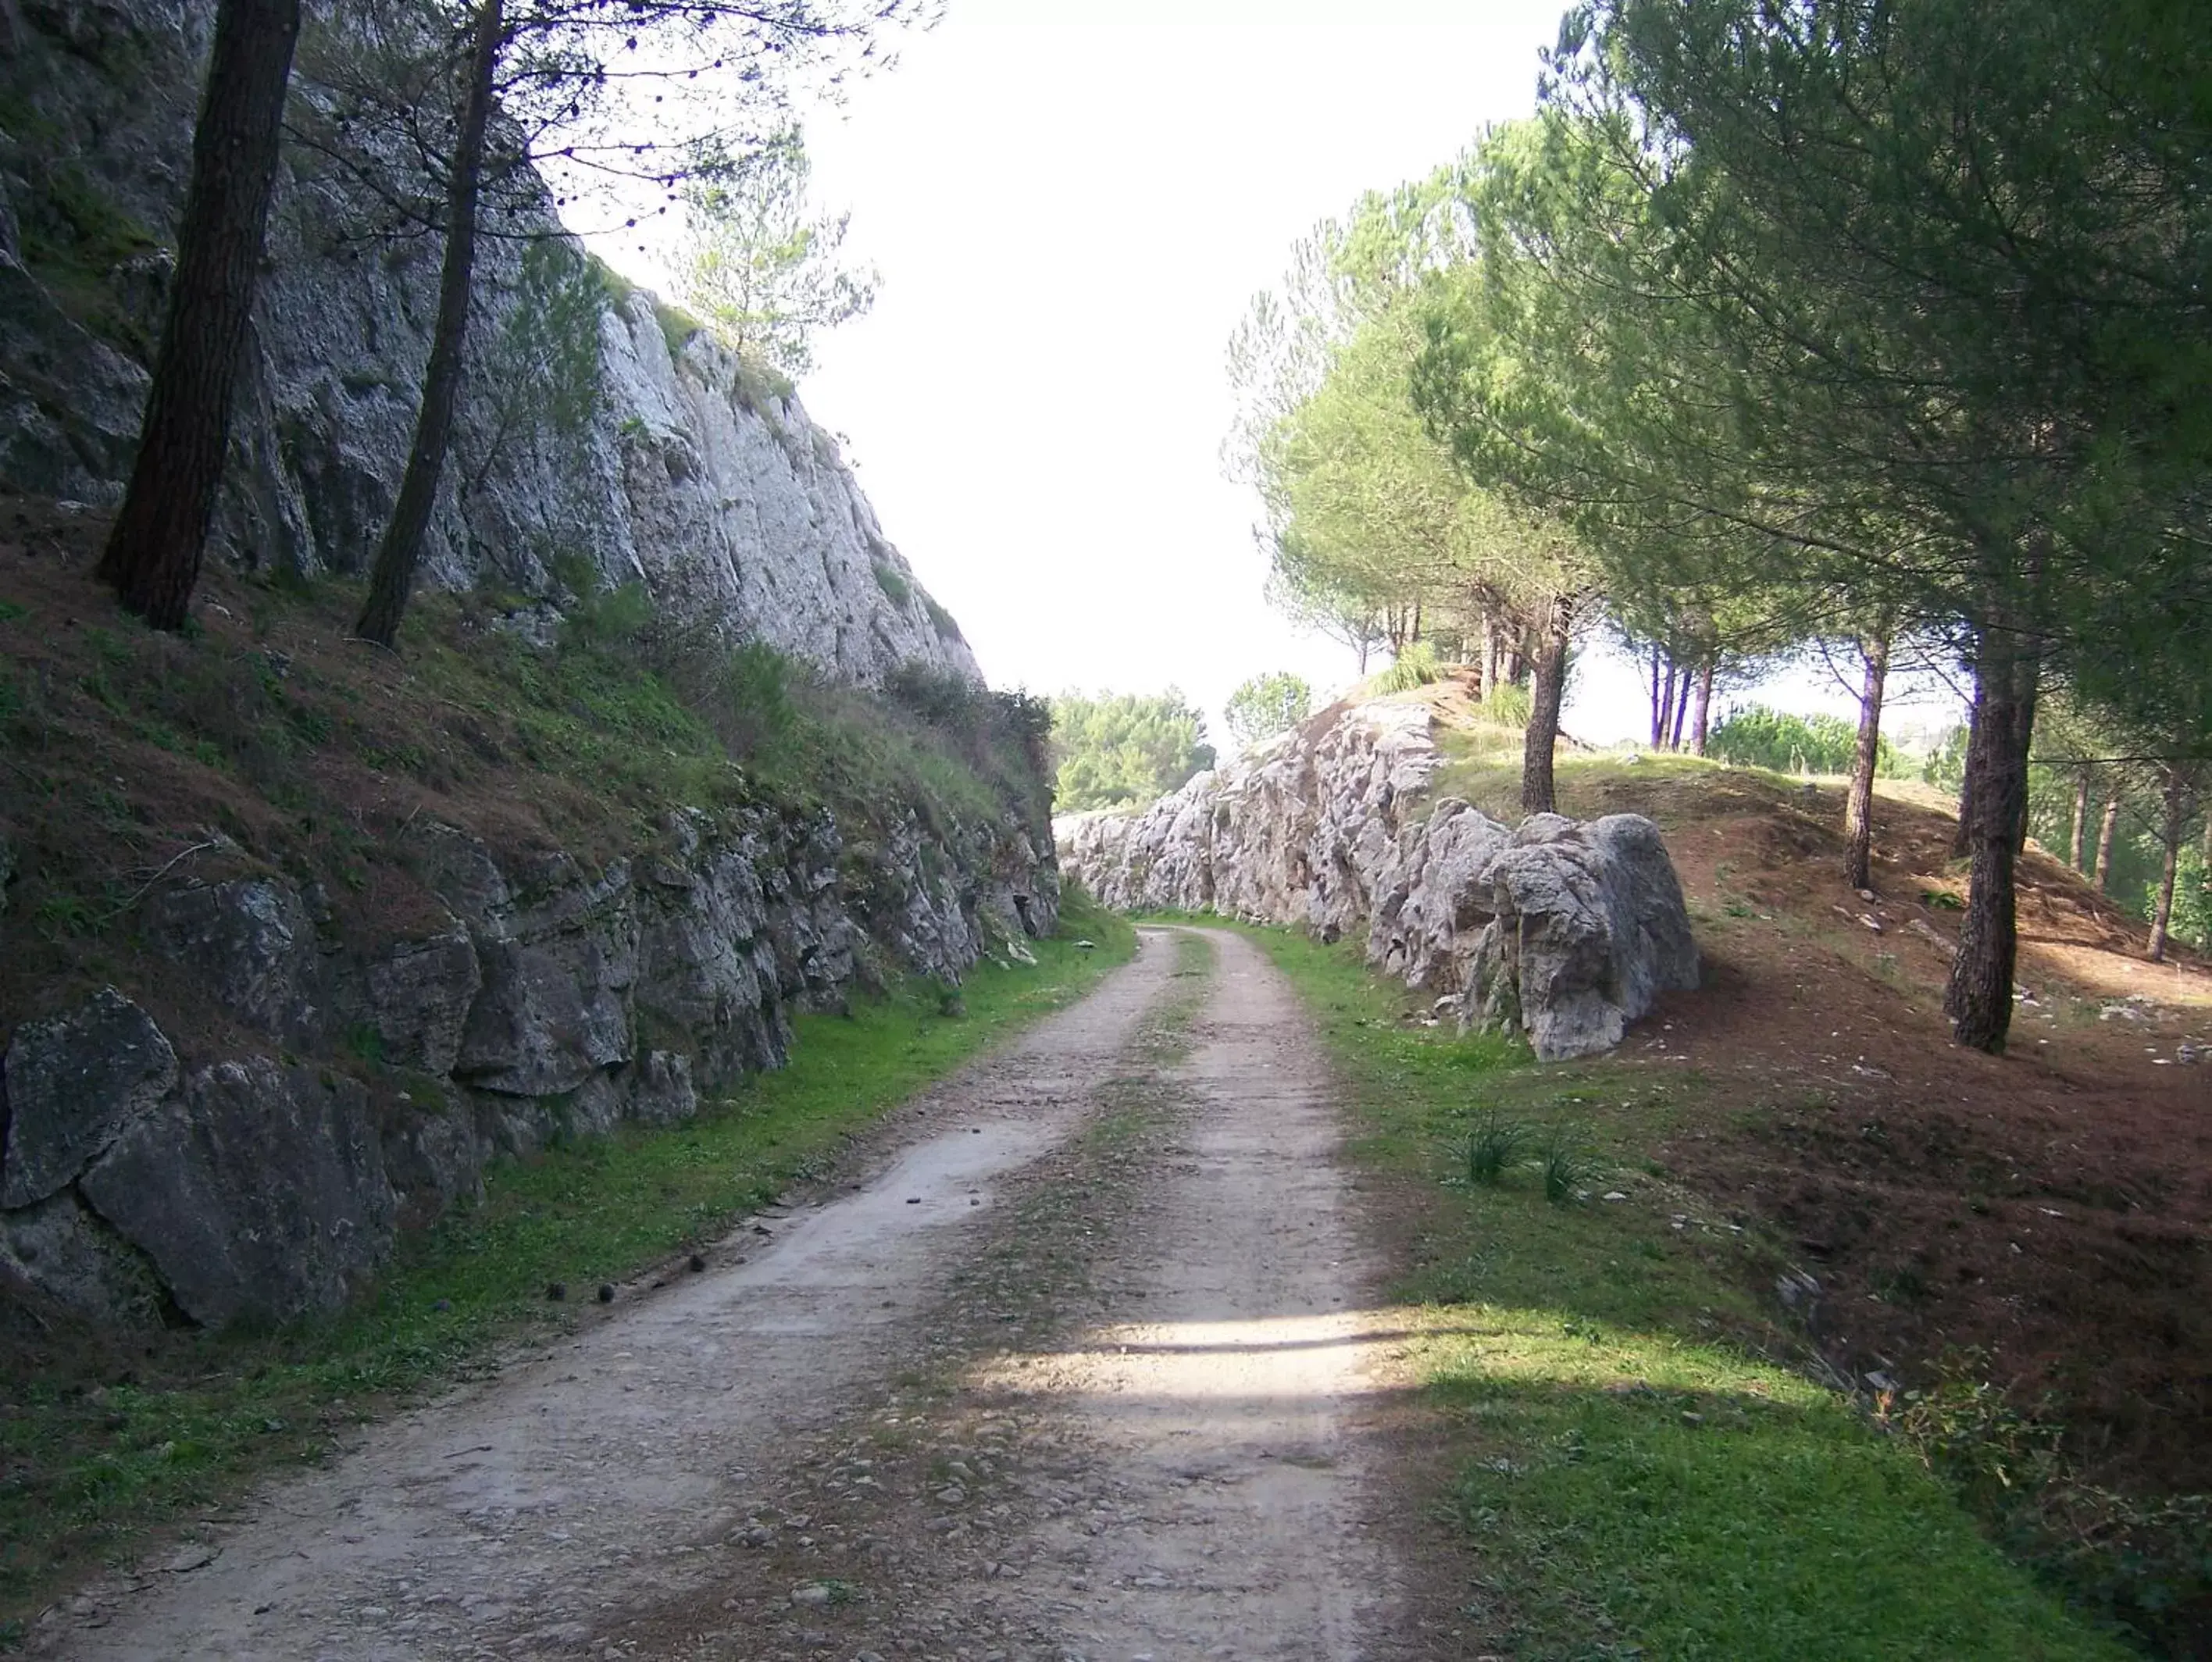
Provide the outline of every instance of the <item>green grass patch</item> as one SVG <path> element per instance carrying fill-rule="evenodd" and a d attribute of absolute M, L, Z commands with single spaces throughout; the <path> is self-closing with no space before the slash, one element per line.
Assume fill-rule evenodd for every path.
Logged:
<path fill-rule="evenodd" d="M 2003 1556 L 1904 1440 L 1881 1434 L 1851 1404 L 1778 1360 L 1802 1353 L 1753 1295 L 1778 1261 L 1755 1234 L 1717 1219 L 1645 1162 L 1641 1152 L 1700 1113 L 1694 1077 L 1654 1083 L 1615 1064 L 1535 1066 L 1516 1045 L 1421 1024 L 1405 992 L 1369 976 L 1354 950 L 1277 930 L 1249 931 L 1298 989 L 1329 1046 L 1359 1118 L 1357 1157 L 1404 1183 L 1413 1199 L 1401 1296 L 1428 1309 L 1417 1352 L 1429 1398 L 1449 1431 L 1456 1467 L 1443 1507 L 1471 1540 L 1481 1573 L 1465 1608 L 1483 1635 L 1524 1659 L 1638 1658 L 1747 1662 L 1884 1658 L 2091 1659 L 2127 1654 Z M 1486 1136 L 1496 1169 L 1475 1170 Z"/>
<path fill-rule="evenodd" d="M 126 1558 L 143 1529 L 214 1506 L 270 1466 L 325 1456 L 337 1428 L 571 1331 L 600 1282 L 620 1282 L 690 1249 L 710 1247 L 739 1216 L 830 1165 L 845 1141 L 900 1101 L 1034 1021 L 1074 1001 L 1134 951 L 1133 931 L 1072 892 L 1059 936 L 1034 943 L 1036 967 L 979 962 L 963 986 L 964 1014 L 946 1016 L 933 984 L 912 983 L 842 1015 L 799 1016 L 790 1067 L 748 1079 L 740 1091 L 679 1126 L 650 1132 L 632 1128 L 494 1168 L 483 1202 L 407 1239 L 380 1285 L 343 1313 L 270 1336 L 186 1336 L 84 1357 L 75 1369 L 3 1374 L 7 1410 L 0 1415 L 0 1622 L 29 1617 L 44 1598 L 94 1560 Z M 546 1297 L 555 1282 L 567 1288 L 562 1302 Z"/>

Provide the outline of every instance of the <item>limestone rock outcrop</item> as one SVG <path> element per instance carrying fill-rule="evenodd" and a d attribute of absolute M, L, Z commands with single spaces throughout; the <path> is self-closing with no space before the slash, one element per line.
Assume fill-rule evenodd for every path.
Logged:
<path fill-rule="evenodd" d="M 660 1125 L 686 1119 L 744 1074 L 783 1063 L 795 1011 L 840 1007 L 869 958 L 955 981 L 984 952 L 1026 956 L 1022 937 L 1056 925 L 1059 886 L 1049 862 L 1013 819 L 933 834 L 914 824 L 881 846 L 848 851 L 830 815 L 753 810 L 719 818 L 690 810 L 670 816 L 651 849 L 594 866 L 566 853 L 501 857 L 465 829 L 424 821 L 407 828 L 400 852 L 436 911 L 403 938 L 364 943 L 334 931 L 318 898 L 276 872 L 161 890 L 142 910 L 146 950 L 175 967 L 174 984 L 140 1001 L 112 986 L 15 1028 L 0 1065 L 0 1277 L 61 1306 L 106 1320 L 156 1320 L 167 1309 L 204 1325 L 282 1321 L 336 1305 L 388 1254 L 396 1228 L 478 1192 L 489 1162 L 629 1122 Z M 191 1065 L 147 1005 L 198 1029 Z"/>
<path fill-rule="evenodd" d="M 1695 988 L 1700 968 L 1679 884 L 1656 824 L 1640 816 L 1616 815 L 1584 823 L 1544 815 L 1508 828 L 1464 802 L 1431 791 L 1440 765 L 1431 706 L 1419 698 L 1376 701 L 1326 710 L 1301 728 L 1139 811 L 1072 815 L 1054 822 L 1062 871 L 1108 904 L 1123 908 L 1210 911 L 1255 921 L 1305 925 L 1323 939 L 1363 938 L 1370 963 L 1418 988 L 1431 989 L 1462 1024 L 1519 1030 L 1544 1060 L 1610 1050 L 1663 990 Z"/>

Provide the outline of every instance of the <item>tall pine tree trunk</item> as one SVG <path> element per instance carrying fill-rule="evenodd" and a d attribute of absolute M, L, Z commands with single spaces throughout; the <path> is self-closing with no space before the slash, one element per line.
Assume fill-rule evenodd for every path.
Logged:
<path fill-rule="evenodd" d="M 1882 633 L 1862 642 L 1864 667 L 1853 769 L 1846 805 L 1846 880 L 1853 889 L 1871 889 L 1872 807 L 1880 746 L 1880 725 L 1890 652 L 1889 636 Z"/>
<path fill-rule="evenodd" d="M 218 9 L 205 89 L 194 137 L 192 170 L 180 228 L 175 272 L 130 483 L 98 567 L 98 577 L 116 587 L 124 605 L 158 628 L 181 628 L 198 574 L 226 454 L 234 387 L 251 318 L 280 143 L 282 114 L 301 20 L 300 0 L 223 0 Z"/>
<path fill-rule="evenodd" d="M 1695 712 L 1692 725 L 1692 743 L 1694 753 L 1701 758 L 1707 754 L 1711 699 L 1716 671 L 1714 662 L 1708 660 L 1702 665 L 1698 678 Z"/>
<path fill-rule="evenodd" d="M 2003 1051 L 2013 1010 L 2014 972 L 2016 960 L 2015 873 L 2018 830 L 2024 816 L 2033 690 L 2039 676 L 2037 661 L 2015 634 L 2001 626 L 1982 631 L 1973 731 L 1966 758 L 1966 827 L 1972 863 L 1968 902 L 1945 1000 L 1958 1043 L 1990 1052 Z"/>
<path fill-rule="evenodd" d="M 469 80 L 448 181 L 447 232 L 438 309 L 414 439 L 394 513 L 377 556 L 364 609 L 355 629 L 357 636 L 386 646 L 392 646 L 413 588 L 451 438 L 455 405 L 462 373 L 471 289 L 481 176 L 497 61 L 503 41 L 502 0 L 481 0 L 472 41 Z"/>
<path fill-rule="evenodd" d="M 2091 775 L 2087 767 L 2077 769 L 2069 839 L 2069 864 L 2077 872 L 2085 870 L 2087 824 L 2091 796 Z"/>
<path fill-rule="evenodd" d="M 2118 822 L 2121 809 L 2120 795 L 2117 788 L 2106 802 L 2101 820 L 2094 875 L 2095 884 L 2100 893 L 2107 893 Z"/>
<path fill-rule="evenodd" d="M 1966 755 L 1968 761 L 1962 775 L 1959 793 L 1956 824 L 1950 854 L 1954 860 L 1970 857 L 1972 843 L 1971 826 L 1975 809 L 1973 796 L 1976 782 L 1971 761 L 1982 740 L 1985 718 L 1985 702 L 1978 672 L 1977 693 L 1969 710 Z"/>
<path fill-rule="evenodd" d="M 1522 798 L 1523 810 L 1530 814 L 1556 812 L 1553 765 L 1573 621 L 1574 598 L 1563 594 L 1551 599 L 1534 657 L 1534 676 L 1528 725 L 1525 733 Z"/>
<path fill-rule="evenodd" d="M 1691 680 L 1689 667 L 1686 664 L 1682 669 L 1679 684 L 1669 748 L 1677 752 L 1682 749 L 1685 727 L 1690 707 Z"/>
<path fill-rule="evenodd" d="M 1481 614 L 1480 634 L 1480 699 L 1486 707 L 1493 699 L 1498 687 L 1498 642 L 1495 622 L 1491 613 L 1486 609 Z"/>
<path fill-rule="evenodd" d="M 2154 906 L 2148 944 L 2148 957 L 2154 963 L 2165 960 L 2178 876 L 2179 854 L 2185 834 L 2186 797 L 2185 771 L 2179 763 L 2168 763 L 2161 833 L 2164 854 L 2160 883 Z"/>

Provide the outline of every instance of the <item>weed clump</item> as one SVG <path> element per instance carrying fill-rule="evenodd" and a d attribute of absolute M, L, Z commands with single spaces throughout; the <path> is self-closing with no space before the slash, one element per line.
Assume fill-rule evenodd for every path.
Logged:
<path fill-rule="evenodd" d="M 1528 1129 L 1522 1123 L 1504 1118 L 1492 1109 L 1476 1127 L 1469 1141 L 1467 1156 L 1468 1176 L 1472 1182 L 1492 1186 L 1500 1186 L 1508 1172 L 1522 1162 L 1529 1137 Z"/>
<path fill-rule="evenodd" d="M 1568 1203 L 1589 1183 L 1595 1168 L 1580 1133 L 1572 1126 L 1561 1125 L 1552 1129 L 1538 1155 L 1546 1199 L 1555 1205 Z"/>

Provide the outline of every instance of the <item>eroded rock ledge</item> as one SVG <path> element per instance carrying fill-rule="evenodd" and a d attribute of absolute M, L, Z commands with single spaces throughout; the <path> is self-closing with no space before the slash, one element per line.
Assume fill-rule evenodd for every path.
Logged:
<path fill-rule="evenodd" d="M 1431 706 L 1419 700 L 1383 700 L 1334 707 L 1285 737 L 1138 812 L 1078 814 L 1054 822 L 1061 870 L 1106 903 L 1121 908 L 1211 911 L 1253 921 L 1304 924 L 1324 939 L 1364 937 L 1370 964 L 1438 995 L 1438 1008 L 1462 1024 L 1522 1030 L 1544 1060 L 1608 1051 L 1663 990 L 1695 988 L 1700 971 L 1681 892 L 1656 826 L 1642 816 L 1616 815 L 1583 823 L 1547 814 L 1510 828 L 1431 786 L 1441 764 Z"/>
<path fill-rule="evenodd" d="M 594 866 L 566 854 L 501 855 L 466 829 L 423 822 L 407 829 L 401 851 L 428 913 L 400 937 L 368 943 L 338 931 L 319 889 L 264 870 L 156 892 L 137 918 L 148 961 L 168 967 L 129 992 L 112 986 L 15 1031 L 0 1067 L 0 1276 L 78 1313 L 118 1321 L 277 1322 L 336 1305 L 387 1256 L 397 1228 L 478 1192 L 489 1162 L 628 1122 L 677 1122 L 743 1073 L 782 1064 L 793 1010 L 838 1007 L 853 985 L 891 967 L 957 978 L 987 951 L 1022 955 L 1021 937 L 1056 925 L 1059 888 L 1048 854 L 1012 819 L 934 838 L 912 821 L 864 850 L 847 849 L 830 814 L 672 814 L 649 850 Z"/>

